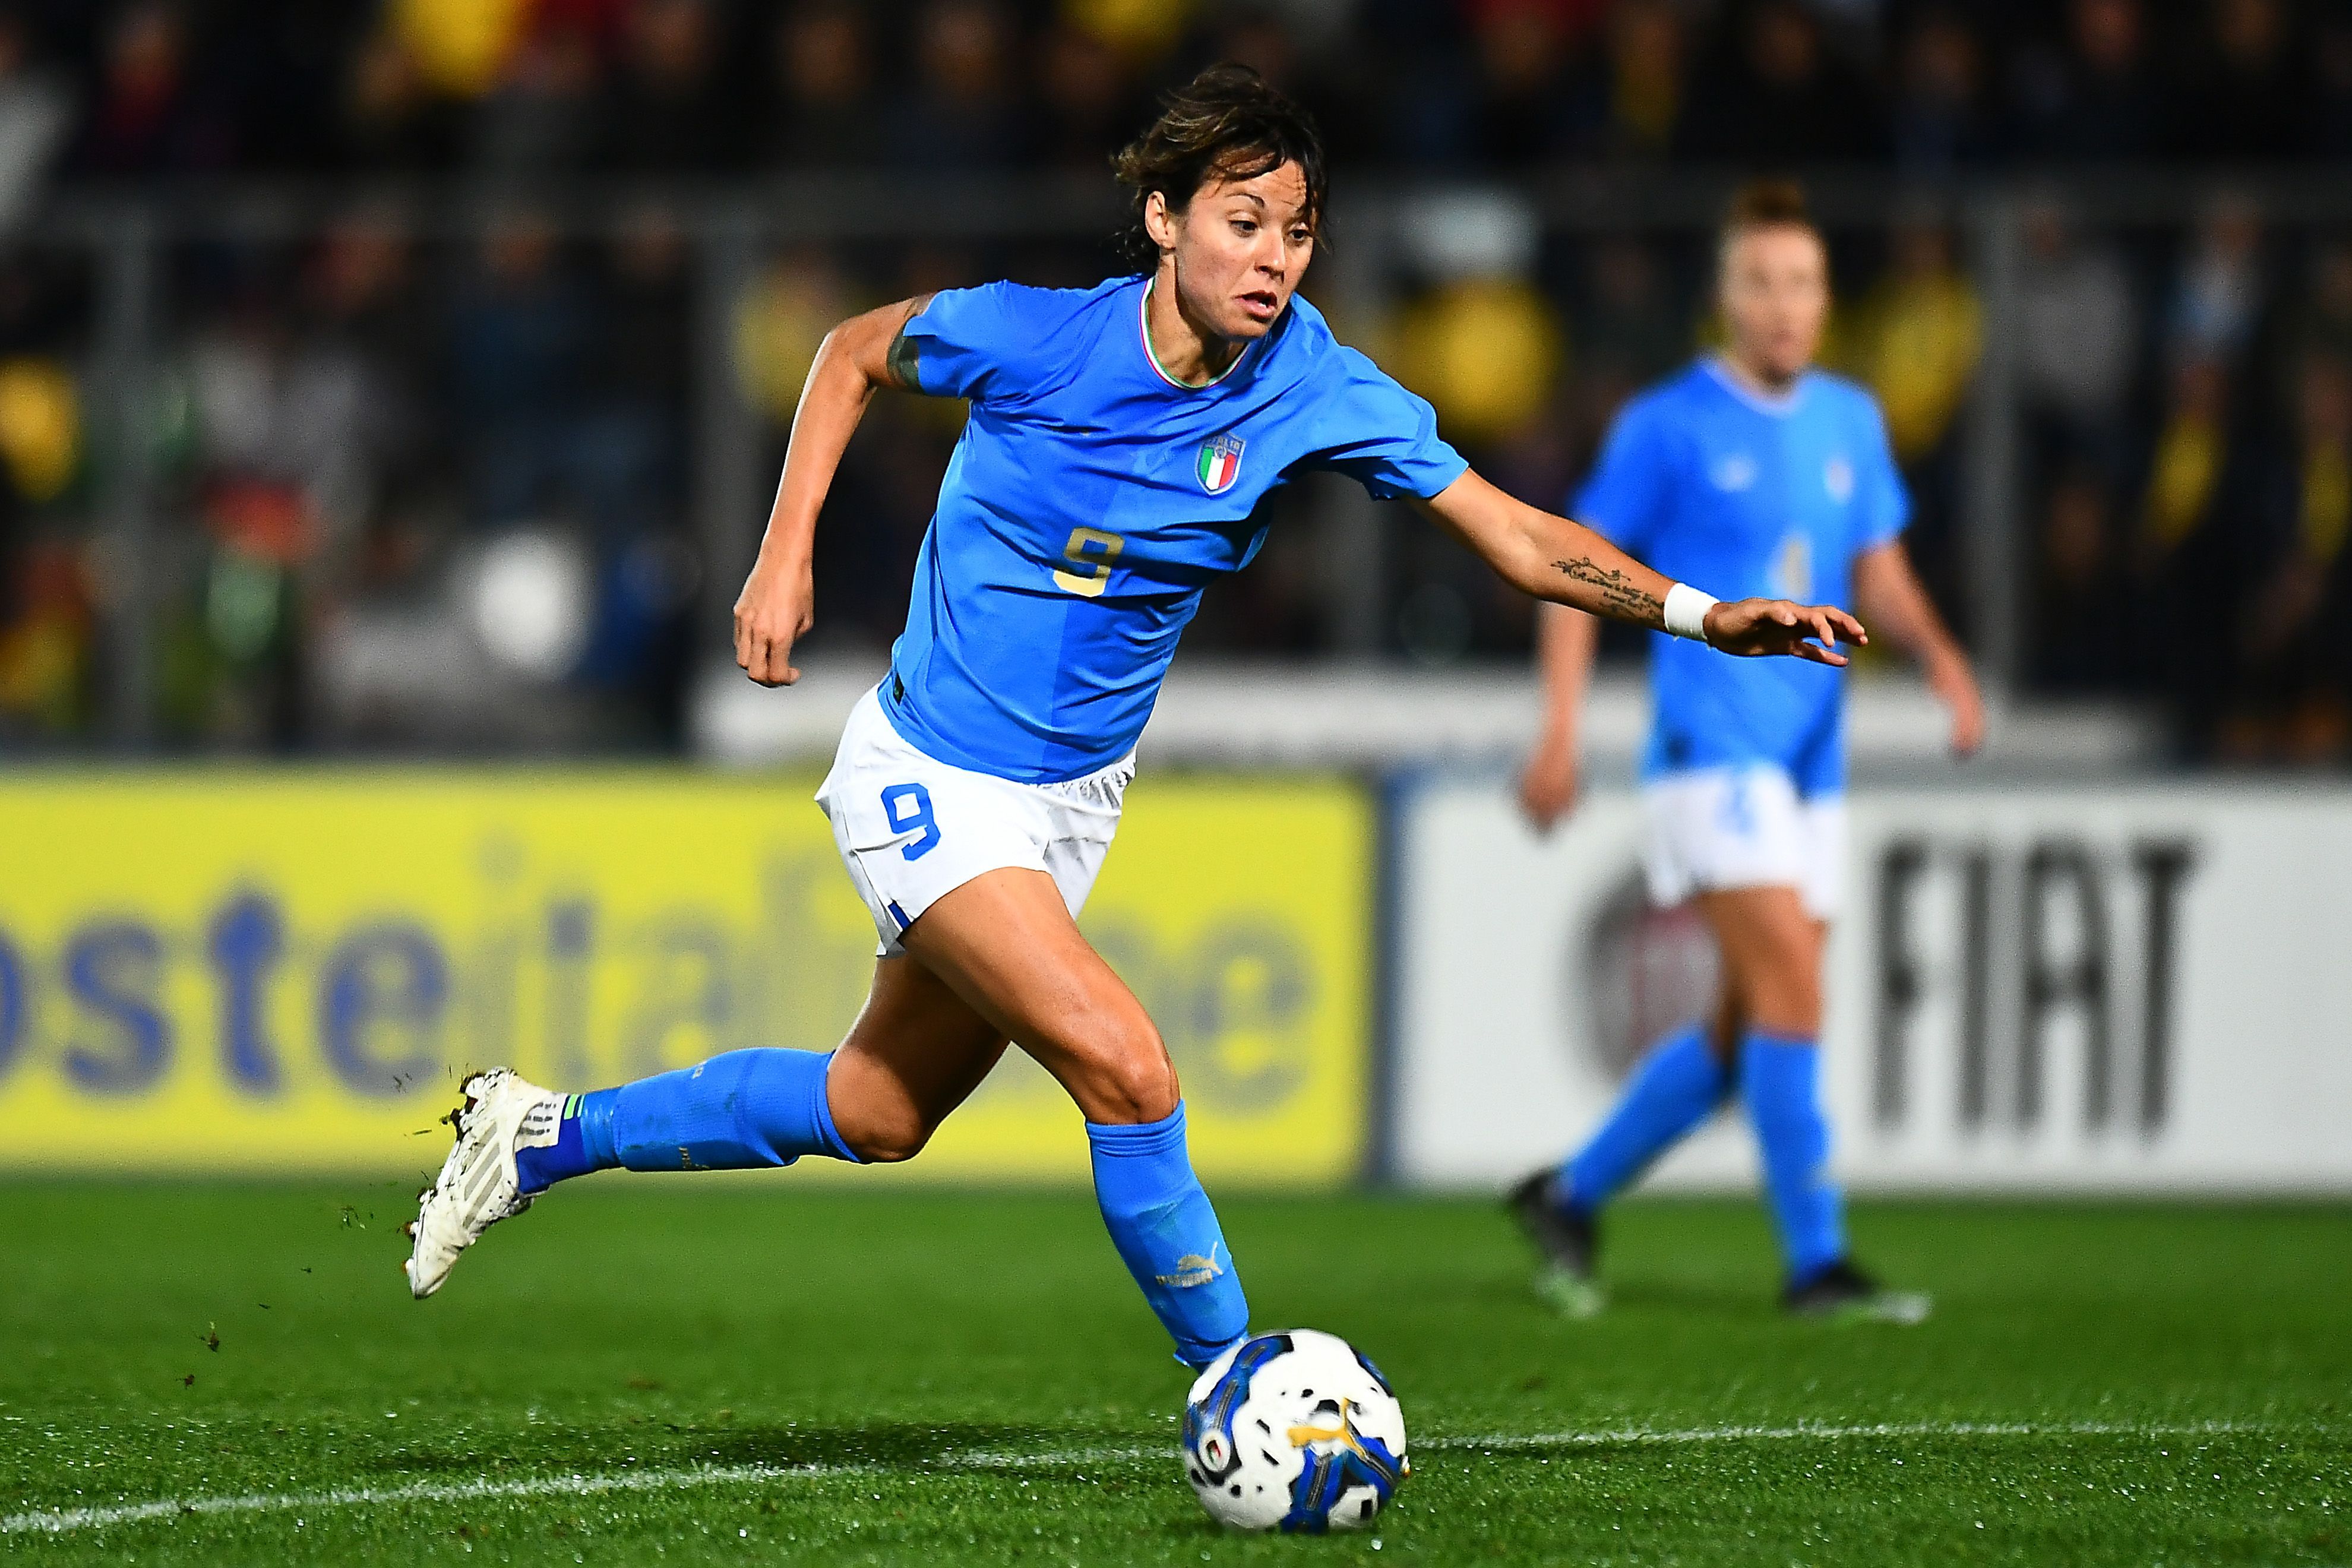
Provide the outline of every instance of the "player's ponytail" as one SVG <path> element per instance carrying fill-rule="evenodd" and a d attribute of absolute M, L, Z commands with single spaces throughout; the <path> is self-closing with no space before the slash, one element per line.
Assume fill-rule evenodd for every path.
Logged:
<path fill-rule="evenodd" d="M 1246 66 L 1229 63 L 1212 66 L 1164 99 L 1162 113 L 1146 132 L 1113 157 L 1113 171 L 1130 194 L 1135 216 L 1118 238 L 1123 256 L 1141 271 L 1156 268 L 1160 252 L 1144 227 L 1142 215 L 1149 194 L 1160 191 L 1171 209 L 1181 209 L 1212 179 L 1247 180 L 1291 162 L 1298 164 L 1306 184 L 1306 221 L 1319 233 L 1326 186 L 1326 165 L 1319 133 L 1311 116 Z"/>

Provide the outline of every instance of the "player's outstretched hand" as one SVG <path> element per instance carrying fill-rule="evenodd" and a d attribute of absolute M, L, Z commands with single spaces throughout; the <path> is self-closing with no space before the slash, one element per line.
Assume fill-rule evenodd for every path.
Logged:
<path fill-rule="evenodd" d="M 1843 610 L 1831 606 L 1805 605 L 1785 600 L 1751 598 L 1718 603 L 1707 611 L 1704 627 L 1708 644 L 1719 651 L 1738 657 L 1790 656 L 1837 668 L 1848 664 L 1848 658 L 1835 647 L 1841 641 L 1860 647 L 1868 640 L 1862 625 Z"/>
<path fill-rule="evenodd" d="M 753 681 L 771 687 L 796 683 L 801 672 L 790 662 L 793 645 L 814 626 L 813 574 L 809 565 L 772 565 L 764 558 L 754 565 L 733 609 L 733 636 L 737 663 Z"/>

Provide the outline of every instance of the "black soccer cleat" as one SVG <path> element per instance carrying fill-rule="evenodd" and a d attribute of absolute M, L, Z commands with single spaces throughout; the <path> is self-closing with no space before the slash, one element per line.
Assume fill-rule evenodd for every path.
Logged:
<path fill-rule="evenodd" d="M 1513 1187 L 1507 1198 L 1507 1208 L 1539 1253 L 1543 1264 L 1534 1284 L 1538 1293 L 1567 1317 L 1592 1317 L 1605 1306 L 1605 1296 L 1595 1278 L 1599 1237 L 1596 1220 L 1568 1211 L 1552 1197 L 1553 1172 L 1548 1169 L 1535 1173 Z"/>
<path fill-rule="evenodd" d="M 1932 1310 L 1932 1299 L 1925 1294 L 1887 1289 L 1848 1258 L 1839 1258 L 1801 1285 L 1789 1285 L 1782 1293 L 1782 1307 L 1793 1315 L 1842 1322 L 1876 1321 L 1909 1326 L 1926 1321 Z"/>

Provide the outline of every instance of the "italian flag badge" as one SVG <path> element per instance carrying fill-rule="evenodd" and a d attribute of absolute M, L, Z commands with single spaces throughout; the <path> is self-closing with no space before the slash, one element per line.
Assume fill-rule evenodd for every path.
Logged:
<path fill-rule="evenodd" d="M 1236 479 L 1244 442 L 1239 437 L 1229 433 L 1220 435 L 1203 443 L 1198 453 L 1196 472 L 1203 489 L 1212 495 L 1224 492 Z"/>

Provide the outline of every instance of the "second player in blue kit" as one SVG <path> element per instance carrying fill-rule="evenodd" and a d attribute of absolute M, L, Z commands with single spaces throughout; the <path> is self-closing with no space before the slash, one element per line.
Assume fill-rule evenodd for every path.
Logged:
<path fill-rule="evenodd" d="M 649 1172 L 783 1165 L 810 1155 L 863 1163 L 911 1159 L 1013 1044 L 1054 1075 L 1083 1116 L 1098 1205 L 1114 1246 L 1186 1364 L 1203 1367 L 1246 1334 L 1248 1312 L 1230 1250 L 1189 1160 L 1184 1106 L 1173 1065 L 1150 1018 L 1075 924 L 1115 832 L 1135 750 L 1178 639 L 1209 583 L 1246 564 L 1264 537 L 1254 509 L 1267 490 L 1313 469 L 1349 474 L 1375 495 L 1412 500 L 1527 593 L 1744 654 L 1839 664 L 1861 628 L 1841 611 L 1767 595 L 1722 603 L 1634 562 L 1585 528 L 1517 501 L 1482 479 L 1439 437 L 1431 408 L 1347 347 L 1294 291 L 1313 253 L 1323 210 L 1324 159 L 1310 121 L 1245 68 L 1215 68 L 1181 90 L 1118 165 L 1135 200 L 1134 273 L 1081 291 L 998 283 L 898 302 L 841 324 L 812 366 L 762 546 L 734 614 L 738 663 L 762 685 L 793 682 L 793 647 L 814 622 L 812 562 L 817 517 L 841 454 L 877 389 L 965 398 L 971 406 L 919 559 L 908 624 L 885 678 L 852 714 L 818 800 L 877 931 L 877 968 L 866 1008 L 834 1052 L 750 1049 L 592 1094 L 562 1096 L 500 1068 L 468 1079 L 450 1156 L 422 1200 L 406 1274 L 417 1297 L 439 1289 L 462 1251 L 559 1181 L 614 1165 Z"/>
<path fill-rule="evenodd" d="M 1545 1257 L 1544 1291 L 1576 1316 L 1598 1310 L 1597 1216 L 1607 1201 L 1735 1095 L 1752 1121 L 1787 1271 L 1783 1300 L 1795 1311 L 1916 1319 L 1926 1300 L 1882 1289 L 1850 1258 L 1820 1087 L 1821 963 L 1843 880 L 1845 724 L 1843 670 L 1794 661 L 1734 662 L 1671 638 L 1651 639 L 1654 718 L 1641 771 L 1646 881 L 1654 904 L 1696 903 L 1724 962 L 1714 1015 L 1668 1035 L 1637 1067 L 1613 1112 L 1570 1159 L 1520 1184 L 1510 1205 Z M 1915 576 L 1899 540 L 1911 508 L 1875 403 L 1860 386 L 1811 367 L 1828 308 L 1826 251 L 1794 188 L 1767 181 L 1743 192 L 1722 235 L 1718 285 L 1727 343 L 1626 405 L 1571 510 L 1661 573 L 1740 593 L 1858 604 L 1888 641 L 1916 655 L 1952 715 L 1955 750 L 1973 752 L 1981 735 L 1982 709 L 1969 668 Z M 1522 784 L 1523 805 L 1538 829 L 1548 829 L 1574 803 L 1580 708 L 1595 647 L 1591 618 L 1560 610 L 1545 618 L 1548 723 Z"/>

